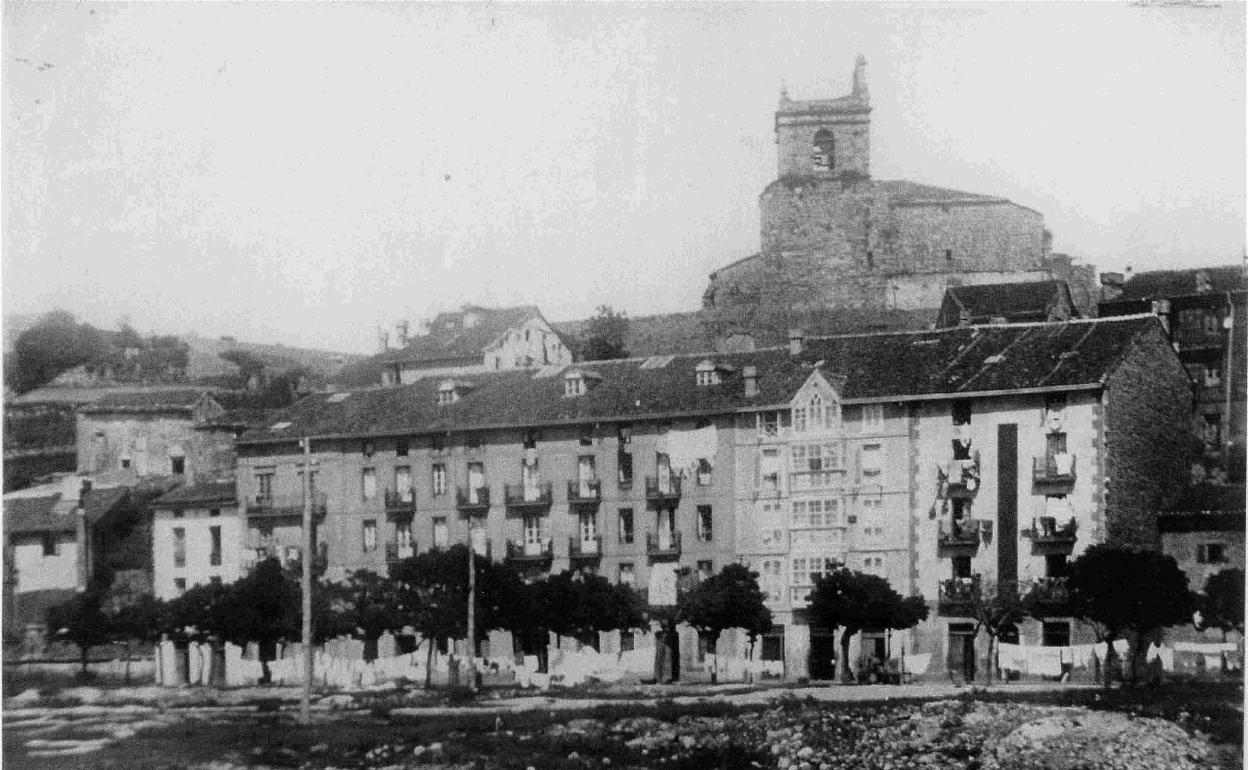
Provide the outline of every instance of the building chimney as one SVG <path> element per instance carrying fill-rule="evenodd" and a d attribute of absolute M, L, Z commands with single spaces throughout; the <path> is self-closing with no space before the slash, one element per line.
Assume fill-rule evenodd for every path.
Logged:
<path fill-rule="evenodd" d="M 789 332 L 789 351 L 791 356 L 799 356 L 804 350 L 804 331 L 801 329 L 791 329 Z"/>
<path fill-rule="evenodd" d="M 754 398 L 758 396 L 757 377 L 757 369 L 753 366 L 745 366 L 741 369 L 744 382 L 744 394 L 746 398 Z"/>
<path fill-rule="evenodd" d="M 1113 272 L 1100 273 L 1101 295 L 1101 299 L 1106 301 L 1115 299 L 1121 295 L 1123 291 L 1123 286 L 1125 279 L 1123 273 Z"/>

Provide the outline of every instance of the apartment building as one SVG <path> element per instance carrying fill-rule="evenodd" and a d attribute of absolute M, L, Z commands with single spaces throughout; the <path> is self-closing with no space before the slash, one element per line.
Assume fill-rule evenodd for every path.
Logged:
<path fill-rule="evenodd" d="M 207 482 L 175 488 L 150 503 L 152 514 L 152 575 L 153 591 L 157 598 L 168 600 L 175 598 L 196 585 L 212 582 L 232 582 L 242 575 L 242 530 L 235 482 Z"/>
<path fill-rule="evenodd" d="M 1110 541 L 1157 547 L 1156 507 L 1184 478 L 1188 464 L 1179 427 L 1187 422 L 1192 388 L 1156 317 L 1146 316 L 806 339 L 794 333 L 787 347 L 742 352 L 653 357 L 426 379 L 404 387 L 312 395 L 239 440 L 238 492 L 247 526 L 244 545 L 257 556 L 277 550 L 298 557 L 305 467 L 311 471 L 318 546 L 333 575 L 359 568 L 375 569 L 429 547 L 465 542 L 532 575 L 579 567 L 646 589 L 652 603 L 672 600 L 675 566 L 706 575 L 734 560 L 757 569 L 777 622 L 757 653 L 784 662 L 790 678 L 828 674 L 834 639 L 806 618 L 806 598 L 816 574 L 840 565 L 884 575 L 902 594 L 923 594 L 931 603 L 931 619 L 906 634 L 863 633 L 861 644 L 928 653 L 963 675 L 974 665 L 976 642 L 969 634 L 969 598 L 998 584 L 1040 591 L 1060 605 L 1065 563 L 1092 543 Z M 1071 623 L 1023 624 L 1018 636 L 1029 643 L 1069 644 L 1080 632 Z"/>

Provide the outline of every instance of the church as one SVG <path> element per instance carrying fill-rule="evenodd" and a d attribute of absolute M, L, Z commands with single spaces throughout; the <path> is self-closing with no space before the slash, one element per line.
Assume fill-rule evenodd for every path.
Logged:
<path fill-rule="evenodd" d="M 835 99 L 794 100 L 783 89 L 774 119 L 779 175 L 760 195 L 761 252 L 712 272 L 703 302 L 705 321 L 720 346 L 734 347 L 734 337 L 758 345 L 781 343 L 789 328 L 800 327 L 818 333 L 924 327 L 934 319 L 948 287 L 1061 279 L 1070 283 L 1076 304 L 1086 311 L 1095 300 L 1093 268 L 1072 265 L 1069 257 L 1050 253 L 1050 236 L 1041 213 L 998 196 L 970 193 L 907 181 L 873 179 L 870 168 L 870 101 L 865 57 L 857 57 L 850 94 Z"/>

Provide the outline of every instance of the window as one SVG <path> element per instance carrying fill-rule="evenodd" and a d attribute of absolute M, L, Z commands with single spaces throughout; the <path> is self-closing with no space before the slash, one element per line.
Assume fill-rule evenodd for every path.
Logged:
<path fill-rule="evenodd" d="M 621 508 L 618 512 L 618 522 L 619 542 L 622 544 L 633 544 L 635 535 L 634 524 L 634 516 L 633 509 L 629 508 Z"/>
<path fill-rule="evenodd" d="M 120 457 L 120 465 L 122 469 L 129 469 L 131 466 L 131 458 L 127 456 Z"/>
<path fill-rule="evenodd" d="M 784 662 L 785 636 L 783 632 L 783 626 L 779 626 L 779 632 L 763 634 L 760 655 L 760 659 L 764 661 L 775 662 Z"/>
<path fill-rule="evenodd" d="M 704 581 L 712 577 L 714 573 L 712 560 L 701 560 L 697 562 L 696 572 L 697 570 L 697 579 L 700 581 Z"/>
<path fill-rule="evenodd" d="M 874 267 L 874 256 L 873 251 L 867 250 L 866 254 L 867 267 Z"/>
<path fill-rule="evenodd" d="M 1224 544 L 1218 543 L 1206 543 L 1198 545 L 1197 552 L 1197 559 L 1198 563 L 1209 564 L 1217 564 L 1227 561 Z"/>
<path fill-rule="evenodd" d="M 214 508 L 209 510 L 209 517 L 220 517 L 220 509 Z"/>
<path fill-rule="evenodd" d="M 709 486 L 712 482 L 712 467 L 708 459 L 700 457 L 697 461 L 697 469 L 696 482 L 698 486 Z"/>
<path fill-rule="evenodd" d="M 869 444 L 862 446 L 860 454 L 860 464 L 861 472 L 863 477 L 876 479 L 882 475 L 883 465 L 883 453 L 882 446 L 878 444 Z"/>
<path fill-rule="evenodd" d="M 593 426 L 589 425 L 581 426 L 579 438 L 579 446 L 593 446 Z"/>
<path fill-rule="evenodd" d="M 375 452 L 375 444 L 371 441 L 364 441 L 361 445 L 361 452 L 365 458 L 372 457 Z"/>
<path fill-rule="evenodd" d="M 375 519 L 367 519 L 362 522 L 362 552 L 369 553 L 375 551 L 377 546 L 377 528 Z"/>
<path fill-rule="evenodd" d="M 763 559 L 760 577 L 760 587 L 769 601 L 782 601 L 783 594 L 782 559 Z"/>
<path fill-rule="evenodd" d="M 401 548 L 413 548 L 413 542 L 412 529 L 410 521 L 404 521 L 396 524 L 395 535 L 395 542 Z"/>
<path fill-rule="evenodd" d="M 831 557 L 800 557 L 792 559 L 792 584 L 796 586 L 812 586 L 816 578 L 820 575 L 834 571 L 839 567 L 839 562 Z"/>
<path fill-rule="evenodd" d="M 362 499 L 366 501 L 375 499 L 377 495 L 377 480 L 375 468 L 364 468 L 361 473 L 362 487 Z"/>
<path fill-rule="evenodd" d="M 445 464 L 439 463 L 432 464 L 431 475 L 431 482 L 432 494 L 435 496 L 444 496 L 447 492 L 448 484 L 447 469 Z"/>
<path fill-rule="evenodd" d="M 784 542 L 784 536 L 783 523 L 785 519 L 785 510 L 783 502 L 761 502 L 756 504 L 756 526 L 762 537 L 762 544 L 768 546 L 782 546 Z"/>
<path fill-rule="evenodd" d="M 630 563 L 621 563 L 619 566 L 618 582 L 623 585 L 630 586 L 635 585 L 635 574 L 634 565 Z"/>
<path fill-rule="evenodd" d="M 430 440 L 430 446 L 432 452 L 439 453 L 444 452 L 446 448 L 445 445 L 445 437 L 439 434 L 437 435 L 433 435 Z"/>
<path fill-rule="evenodd" d="M 433 520 L 433 544 L 435 548 L 446 548 L 449 542 L 449 531 L 446 517 L 435 517 Z"/>
<path fill-rule="evenodd" d="M 222 562 L 222 539 L 221 526 L 215 525 L 209 527 L 210 543 L 210 549 L 209 560 L 210 566 L 220 566 Z"/>
<path fill-rule="evenodd" d="M 481 433 L 471 432 L 465 435 L 465 444 L 468 449 L 477 449 L 481 447 L 482 443 L 482 437 Z"/>
<path fill-rule="evenodd" d="M 630 630 L 621 631 L 620 642 L 620 652 L 629 652 L 635 650 L 635 634 Z"/>
<path fill-rule="evenodd" d="M 840 507 L 840 499 L 824 499 L 822 500 L 797 500 L 792 503 L 792 528 L 824 528 L 841 526 Z"/>
<path fill-rule="evenodd" d="M 631 486 L 633 482 L 633 456 L 631 452 L 621 450 L 618 454 L 618 467 L 619 485 L 623 487 Z"/>
<path fill-rule="evenodd" d="M 786 411 L 771 411 L 769 412 L 760 412 L 756 416 L 758 434 L 760 438 L 773 438 L 781 436 L 787 433 L 790 426 L 790 414 Z"/>
<path fill-rule="evenodd" d="M 411 471 L 410 466 L 396 466 L 395 471 L 395 490 L 400 501 L 405 502 L 411 502 L 413 498 L 413 493 Z"/>
<path fill-rule="evenodd" d="M 186 578 L 174 578 L 174 587 L 177 594 L 181 595 L 186 592 L 187 583 Z"/>
<path fill-rule="evenodd" d="M 840 423 L 839 405 L 834 400 L 830 402 L 825 401 L 823 394 L 817 391 L 811 393 L 806 399 L 804 403 L 794 407 L 793 412 L 793 428 L 795 432 L 808 432 L 835 429 Z"/>
<path fill-rule="evenodd" d="M 844 538 L 843 529 L 804 529 L 802 530 L 794 530 L 791 534 L 791 539 L 794 546 L 826 546 L 834 548 L 839 551 L 843 546 Z"/>
<path fill-rule="evenodd" d="M 711 542 L 713 539 L 713 514 L 712 507 L 708 505 L 699 505 L 697 508 L 697 531 L 698 539 L 703 542 Z"/>
<path fill-rule="evenodd" d="M 955 556 L 951 558 L 952 566 L 952 577 L 956 579 L 965 578 L 969 578 L 972 576 L 971 567 L 971 556 Z"/>
<path fill-rule="evenodd" d="M 1216 364 L 1212 364 L 1204 366 L 1203 378 L 1205 387 L 1219 387 L 1222 382 L 1222 374 L 1221 367 Z"/>
<path fill-rule="evenodd" d="M 698 364 L 695 370 L 695 382 L 697 386 L 702 387 L 706 386 L 717 385 L 721 383 L 721 378 L 720 373 L 713 363 L 707 359 Z"/>
<path fill-rule="evenodd" d="M 527 429 L 524 433 L 522 439 L 522 445 L 525 450 L 536 449 L 538 437 L 537 431 L 532 429 Z"/>
<path fill-rule="evenodd" d="M 257 498 L 263 500 L 268 500 L 272 498 L 272 490 L 274 475 L 273 471 L 257 473 L 255 477 L 257 488 Z"/>
<path fill-rule="evenodd" d="M 952 421 L 954 425 L 970 425 L 972 412 L 970 400 L 960 400 L 952 402 L 951 411 Z"/>
<path fill-rule="evenodd" d="M 174 475 L 181 475 L 185 473 L 185 457 L 180 455 L 175 456 L 171 456 L 170 459 L 171 473 Z"/>
<path fill-rule="evenodd" d="M 409 455 L 409 443 L 407 439 L 398 439 L 396 442 L 396 456 L 405 457 Z"/>
<path fill-rule="evenodd" d="M 953 257 L 953 252 L 951 249 L 947 249 L 945 252 L 946 261 L 952 261 Z"/>
<path fill-rule="evenodd" d="M 1220 446 L 1221 420 L 1220 415 L 1216 413 L 1208 413 L 1203 415 L 1203 421 L 1202 429 L 1203 439 L 1206 444 L 1214 447 Z"/>
<path fill-rule="evenodd" d="M 58 546 L 55 537 L 52 533 L 44 533 L 42 536 L 42 555 L 45 557 L 50 557 L 58 555 Z"/>
<path fill-rule="evenodd" d="M 883 556 L 867 556 L 863 558 L 863 571 L 874 574 L 882 575 L 884 571 L 884 561 Z"/>
<path fill-rule="evenodd" d="M 1184 331 L 1195 332 L 1200 332 L 1204 325 L 1205 311 L 1198 309 L 1188 309 L 1180 311 L 1179 316 L 1179 325 Z"/>
<path fill-rule="evenodd" d="M 881 514 L 882 500 L 878 499 L 861 499 L 860 504 L 861 513 L 859 523 L 865 536 L 872 538 L 882 538 L 884 533 Z"/>
<path fill-rule="evenodd" d="M 181 568 L 186 566 L 186 532 L 184 527 L 177 527 L 172 530 L 174 567 Z"/>
<path fill-rule="evenodd" d="M 819 129 L 814 136 L 812 150 L 812 167 L 816 170 L 833 170 L 835 166 L 835 141 L 832 132 L 826 129 Z"/>
<path fill-rule="evenodd" d="M 577 374 L 573 374 L 565 377 L 565 397 L 574 397 L 582 395 L 585 391 L 585 379 Z"/>
<path fill-rule="evenodd" d="M 1069 563 L 1066 554 L 1050 554 L 1045 556 L 1046 566 L 1046 577 L 1054 578 L 1059 577 L 1064 577 L 1068 575 L 1068 567 Z"/>
<path fill-rule="evenodd" d="M 1222 327 L 1220 315 L 1216 312 L 1205 312 L 1202 319 L 1204 333 L 1212 335 L 1220 333 Z"/>
<path fill-rule="evenodd" d="M 591 511 L 582 511 L 578 516 L 578 531 L 582 544 L 594 543 L 597 538 L 596 515 Z"/>
<path fill-rule="evenodd" d="M 860 428 L 863 433 L 877 431 L 883 428 L 884 416 L 883 404 L 868 404 L 861 407 L 861 419 Z"/>
<path fill-rule="evenodd" d="M 185 512 L 182 510 L 174 510 L 172 515 L 174 519 L 180 519 L 184 518 Z"/>

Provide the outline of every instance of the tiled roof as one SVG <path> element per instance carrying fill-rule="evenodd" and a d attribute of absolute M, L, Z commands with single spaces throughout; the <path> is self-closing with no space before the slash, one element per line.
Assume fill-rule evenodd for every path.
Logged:
<path fill-rule="evenodd" d="M 170 491 L 151 503 L 152 508 L 169 508 L 174 509 L 192 507 L 210 503 L 231 504 L 236 503 L 236 484 L 232 482 L 211 482 L 179 487 Z"/>
<path fill-rule="evenodd" d="M 119 394 L 147 394 L 186 390 L 186 387 L 162 386 L 118 386 L 82 387 L 66 386 L 62 387 L 44 386 L 8 400 L 7 405 L 62 404 L 82 405 L 91 404 Z"/>
<path fill-rule="evenodd" d="M 630 356 L 637 357 L 665 354 L 693 353 L 710 349 L 713 345 L 703 325 L 703 314 L 699 311 L 629 317 L 625 346 Z M 590 319 L 551 323 L 552 327 L 567 339 L 576 352 L 584 344 L 584 338 Z"/>
<path fill-rule="evenodd" d="M 1136 274 L 1124 283 L 1122 294 L 1114 300 L 1149 300 L 1198 294 L 1198 274 L 1204 273 L 1209 283 L 1209 291 L 1215 292 L 1242 291 L 1248 290 L 1248 279 L 1242 266 L 1236 264 L 1195 269 L 1168 271 L 1149 271 Z"/>
<path fill-rule="evenodd" d="M 124 391 L 106 395 L 81 409 L 85 413 L 135 413 L 148 412 L 191 411 L 196 404 L 209 390 L 202 388 L 150 391 Z"/>
<path fill-rule="evenodd" d="M 498 339 L 509 329 L 541 315 L 537 306 L 519 306 L 507 308 L 492 309 L 484 308 L 465 308 L 478 314 L 477 324 L 468 329 L 457 322 L 454 329 L 446 329 L 446 320 L 461 318 L 463 311 L 439 314 L 432 321 L 427 335 L 413 337 L 404 349 L 384 352 L 373 358 L 382 363 L 428 362 L 466 358 L 480 358 L 487 347 Z"/>
<path fill-rule="evenodd" d="M 3 502 L 3 517 L 6 530 L 11 533 L 30 533 L 75 531 L 76 521 L 74 513 L 75 505 L 72 500 L 62 500 L 59 493 L 46 496 L 30 497 L 7 495 Z M 128 490 L 122 487 L 89 490 L 82 495 L 79 503 L 85 512 L 89 523 L 94 524 L 115 509 L 128 496 Z"/>
<path fill-rule="evenodd" d="M 807 340 L 804 354 L 792 358 L 786 348 L 770 348 L 746 353 L 678 355 L 662 366 L 645 366 L 646 358 L 593 362 L 591 367 L 603 377 L 582 396 L 566 398 L 562 376 L 537 376 L 527 371 L 505 371 L 461 376 L 474 386 L 455 404 L 437 405 L 436 378 L 404 386 L 357 391 L 330 403 L 328 394 L 313 394 L 273 418 L 273 426 L 243 434 L 240 444 L 290 441 L 301 436 L 354 436 L 458 430 L 471 427 L 499 427 L 635 419 L 665 415 L 725 413 L 743 408 L 786 405 L 817 365 L 831 380 L 843 378 L 842 398 L 861 400 L 903 399 L 1025 389 L 1059 390 L 1100 385 L 1137 334 L 1162 332 L 1159 320 L 1149 315 L 1062 323 L 973 326 L 912 332 L 840 336 Z M 695 382 L 696 366 L 707 358 L 734 368 L 721 386 L 698 387 Z M 759 395 L 751 400 L 744 397 L 742 367 L 755 366 Z"/>
<path fill-rule="evenodd" d="M 1050 280 L 1033 282 L 988 284 L 953 287 L 947 289 L 946 296 L 958 305 L 958 309 L 968 311 L 972 319 L 988 319 L 994 317 L 1004 317 L 1011 320 L 1028 320 L 1041 321 L 1046 320 L 1049 309 L 1054 304 L 1058 291 L 1067 291 L 1063 282 Z"/>
<path fill-rule="evenodd" d="M 871 184 L 876 189 L 888 195 L 893 203 L 903 204 L 972 202 L 977 203 L 998 203 L 1010 201 L 1001 197 L 966 192 L 903 180 L 872 180 Z"/>
<path fill-rule="evenodd" d="M 1242 514 L 1245 510 L 1245 485 L 1216 485 L 1208 484 L 1191 486 L 1185 489 L 1169 510 L 1176 513 L 1213 512 L 1223 513 L 1238 512 Z"/>

